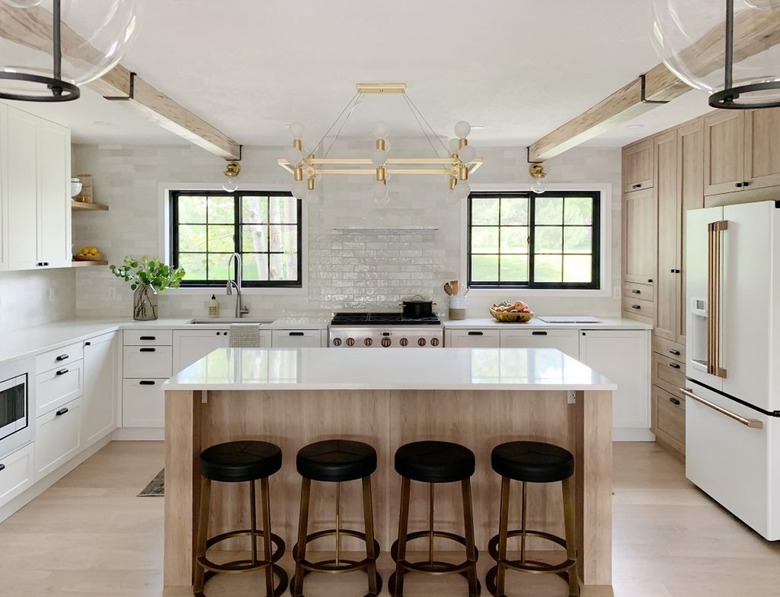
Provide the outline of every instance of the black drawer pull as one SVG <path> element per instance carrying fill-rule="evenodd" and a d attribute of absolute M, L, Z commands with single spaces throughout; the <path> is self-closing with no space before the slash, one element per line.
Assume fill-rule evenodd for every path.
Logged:
<path fill-rule="evenodd" d="M 682 402 L 678 399 L 673 397 L 670 397 L 669 400 L 672 404 L 679 406 L 681 403 Z"/>
<path fill-rule="evenodd" d="M 742 182 L 737 182 L 736 184 L 735 182 L 735 187 L 740 188 L 744 186 L 744 183 Z"/>
<path fill-rule="evenodd" d="M 468 334 L 470 336 L 480 336 L 484 335 L 482 331 L 469 331 Z"/>
<path fill-rule="evenodd" d="M 141 380 L 140 382 L 139 380 L 139 385 L 155 385 L 155 381 L 151 380 Z"/>
<path fill-rule="evenodd" d="M 633 184 L 632 187 L 634 189 L 641 188 L 641 183 L 636 183 L 638 184 Z"/>
<path fill-rule="evenodd" d="M 669 363 L 669 365 L 671 368 L 680 369 L 680 365 L 676 363 Z"/>
<path fill-rule="evenodd" d="M 91 346 L 92 343 L 90 341 L 86 341 L 84 344 L 84 346 Z"/>
<path fill-rule="evenodd" d="M 0 471 L 4 470 L 6 467 L 6 465 L 2 464 L 0 464 Z"/>
<path fill-rule="evenodd" d="M 156 352 L 156 350 L 155 348 L 143 347 L 144 348 L 140 348 L 140 352 Z"/>
<path fill-rule="evenodd" d="M 303 336 L 305 335 L 304 332 L 289 332 L 289 336 Z"/>
<path fill-rule="evenodd" d="M 156 336 L 140 336 L 140 340 L 145 340 L 152 341 L 156 340 Z"/>
<path fill-rule="evenodd" d="M 675 349 L 670 349 L 669 352 L 670 354 L 678 356 L 681 354 L 679 350 Z"/>
<path fill-rule="evenodd" d="M 745 187 L 749 186 L 750 183 L 746 181 L 742 183 L 742 186 Z M 47 264 L 48 266 L 48 263 Z"/>
<path fill-rule="evenodd" d="M 58 355 L 55 359 L 55 361 L 60 362 L 69 358 L 69 355 L 67 354 L 60 354 L 62 355 Z"/>
<path fill-rule="evenodd" d="M 65 374 L 69 371 L 66 367 L 65 369 L 58 370 L 55 374 L 55 375 L 60 376 Z"/>
<path fill-rule="evenodd" d="M 548 332 L 544 331 L 532 331 L 532 335 L 537 336 L 546 336 Z"/>
<path fill-rule="evenodd" d="M 639 305 L 632 305 L 631 308 L 633 309 L 640 310 L 641 308 L 641 306 Z"/>
<path fill-rule="evenodd" d="M 69 408 L 68 407 L 64 407 L 56 412 L 56 416 L 61 416 L 69 412 Z"/>
<path fill-rule="evenodd" d="M 677 269 L 670 269 L 671 273 L 675 273 L 677 274 L 681 273 L 681 270 Z"/>
<path fill-rule="evenodd" d="M 637 289 L 632 289 L 632 291 L 630 291 L 634 294 L 638 294 L 637 295 L 641 294 L 641 291 Z"/>
<path fill-rule="evenodd" d="M 653 279 L 648 279 L 647 282 L 649 283 L 653 283 Z"/>

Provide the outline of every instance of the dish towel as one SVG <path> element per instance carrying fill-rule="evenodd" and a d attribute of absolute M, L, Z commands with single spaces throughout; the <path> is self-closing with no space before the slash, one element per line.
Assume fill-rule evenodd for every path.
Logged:
<path fill-rule="evenodd" d="M 262 347 L 263 343 L 261 337 L 259 324 L 234 324 L 230 325 L 229 334 L 229 347 Z"/>

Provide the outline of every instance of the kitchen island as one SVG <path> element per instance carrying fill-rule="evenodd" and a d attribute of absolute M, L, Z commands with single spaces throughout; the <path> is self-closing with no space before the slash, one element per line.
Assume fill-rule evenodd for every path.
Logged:
<path fill-rule="evenodd" d="M 455 441 L 468 447 L 476 453 L 477 470 L 472 480 L 475 511 L 475 535 L 482 558 L 489 558 L 486 547 L 489 538 L 497 533 L 500 479 L 490 468 L 490 451 L 498 443 L 519 439 L 546 441 L 563 446 L 575 454 L 576 511 L 580 573 L 584 585 L 611 585 L 612 393 L 616 386 L 596 372 L 555 349 L 464 348 L 418 349 L 235 349 L 217 349 L 166 382 L 165 549 L 164 582 L 167 587 L 191 585 L 195 511 L 198 503 L 200 451 L 213 444 L 245 438 L 262 439 L 278 444 L 284 452 L 283 469 L 270 480 L 273 529 L 291 548 L 296 535 L 300 482 L 295 467 L 295 454 L 307 443 L 337 436 L 366 442 L 377 448 L 379 467 L 373 477 L 375 524 L 382 551 L 388 550 L 397 533 L 400 480 L 393 467 L 394 451 L 404 443 L 425 439 Z M 529 522 L 550 532 L 564 534 L 559 483 L 533 487 L 529 502 Z M 212 495 L 212 534 L 234 527 L 246 508 L 247 488 L 216 483 Z M 437 528 L 459 533 L 462 517 L 456 484 L 450 496 L 445 485 L 437 493 Z M 344 484 L 343 526 L 362 525 L 362 514 L 356 500 L 360 484 Z M 333 500 L 315 499 L 310 518 L 315 530 L 333 525 Z M 412 495 L 411 525 L 422 524 L 426 515 L 425 492 Z"/>

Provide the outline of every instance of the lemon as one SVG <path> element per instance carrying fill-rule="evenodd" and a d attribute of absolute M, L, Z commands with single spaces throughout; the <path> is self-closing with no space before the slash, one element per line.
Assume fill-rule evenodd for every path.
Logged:
<path fill-rule="evenodd" d="M 96 255 L 98 252 L 96 248 L 95 247 L 91 247 L 89 252 L 90 252 L 91 255 Z"/>

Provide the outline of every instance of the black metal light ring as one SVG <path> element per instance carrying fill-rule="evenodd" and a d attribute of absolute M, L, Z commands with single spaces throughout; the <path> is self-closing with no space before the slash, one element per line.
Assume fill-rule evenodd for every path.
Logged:
<path fill-rule="evenodd" d="M 738 98 L 742 95 L 760 91 L 775 89 L 780 91 L 780 81 L 773 81 L 739 86 L 717 92 L 710 95 L 709 100 L 709 105 L 714 108 L 729 109 L 756 109 L 780 107 L 780 99 L 767 102 L 737 103 Z"/>
<path fill-rule="evenodd" d="M 75 85 L 71 83 L 57 79 L 34 74 L 11 72 L 0 72 L 0 79 L 24 81 L 45 85 L 50 91 L 52 95 L 32 95 L 8 93 L 0 91 L 0 99 L 40 102 L 61 102 L 74 100 L 80 98 L 80 89 Z M 61 94 L 55 94 L 54 89 L 59 89 Z"/>

